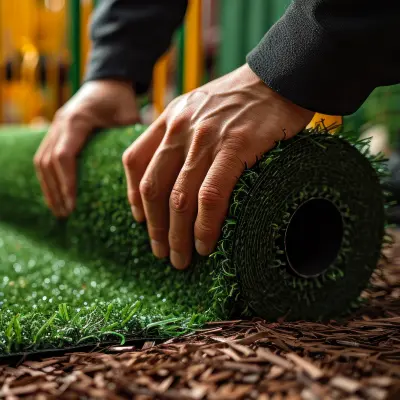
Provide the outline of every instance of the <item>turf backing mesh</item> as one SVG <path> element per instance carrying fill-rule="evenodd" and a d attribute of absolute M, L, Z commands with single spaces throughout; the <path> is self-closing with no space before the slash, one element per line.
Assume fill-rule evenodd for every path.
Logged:
<path fill-rule="evenodd" d="M 367 142 L 352 142 L 324 131 L 306 131 L 278 145 L 243 173 L 232 195 L 229 210 L 216 251 L 208 258 L 195 257 L 188 271 L 177 271 L 165 260 L 157 260 L 151 253 L 145 225 L 133 222 L 126 196 L 126 186 L 121 158 L 123 152 L 145 129 L 140 125 L 96 134 L 81 155 L 79 162 L 79 180 L 77 209 L 68 220 L 55 220 L 44 205 L 32 162 L 33 156 L 45 133 L 10 129 L 0 134 L 0 306 L 0 353 L 45 348 L 55 348 L 109 340 L 123 341 L 131 337 L 171 337 L 201 326 L 207 321 L 225 319 L 237 316 L 256 315 L 271 320 L 283 317 L 289 320 L 304 319 L 316 320 L 337 317 L 357 305 L 359 295 L 366 286 L 379 258 L 384 235 L 384 197 L 379 183 L 384 167 L 381 157 L 369 157 Z"/>

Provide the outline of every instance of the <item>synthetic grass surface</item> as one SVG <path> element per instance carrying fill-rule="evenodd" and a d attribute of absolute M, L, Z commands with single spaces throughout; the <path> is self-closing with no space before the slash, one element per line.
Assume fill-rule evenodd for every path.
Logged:
<path fill-rule="evenodd" d="M 365 142 L 352 145 L 343 139 L 324 133 L 302 133 L 294 139 L 280 144 L 265 156 L 251 169 L 244 172 L 232 196 L 230 209 L 217 250 L 209 259 L 196 258 L 190 269 L 184 272 L 171 268 L 167 261 L 156 260 L 151 254 L 145 227 L 133 222 L 127 200 L 124 174 L 121 159 L 123 151 L 145 128 L 138 126 L 96 134 L 83 153 L 80 162 L 77 211 L 66 221 L 56 221 L 44 206 L 31 159 L 45 133 L 13 131 L 0 134 L 0 305 L 0 349 L 2 353 L 72 345 L 114 339 L 123 342 L 125 337 L 174 336 L 200 326 L 207 321 L 251 314 L 273 319 L 284 316 L 289 319 L 316 319 L 337 316 L 348 310 L 366 285 L 379 257 L 384 229 L 384 201 L 379 182 L 382 167 L 380 158 L 368 158 L 356 148 L 365 149 Z M 340 239 L 337 251 L 324 270 L 306 277 L 297 275 L 289 266 L 285 246 L 289 238 L 285 235 L 296 211 L 316 198 L 333 205 L 340 218 Z M 308 232 L 316 249 L 335 242 L 336 236 L 327 235 L 333 222 L 324 220 L 316 225 L 320 231 Z M 292 229 L 293 237 L 305 237 L 304 222 L 297 231 Z M 318 213 L 318 219 L 331 212 L 321 212 L 316 207 L 307 216 Z M 302 252 L 294 245 L 292 261 Z M 317 255 L 316 264 L 328 261 Z"/>

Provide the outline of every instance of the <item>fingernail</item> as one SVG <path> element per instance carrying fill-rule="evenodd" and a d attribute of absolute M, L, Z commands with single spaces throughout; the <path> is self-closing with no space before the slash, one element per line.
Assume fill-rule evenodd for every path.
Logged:
<path fill-rule="evenodd" d="M 187 257 L 184 256 L 184 255 L 173 250 L 171 250 L 170 257 L 171 262 L 175 268 L 179 269 L 183 269 L 187 267 L 188 266 L 188 262 Z"/>
<path fill-rule="evenodd" d="M 197 252 L 201 255 L 206 256 L 210 254 L 211 253 L 211 249 L 203 242 L 197 239 L 195 241 L 195 245 Z"/>
<path fill-rule="evenodd" d="M 131 208 L 132 214 L 136 221 L 138 222 L 142 222 L 144 219 L 145 218 L 143 213 L 141 209 L 135 206 L 131 206 Z"/>
<path fill-rule="evenodd" d="M 67 215 L 67 211 L 65 207 L 64 208 L 64 204 L 60 201 L 56 206 L 56 211 L 59 215 L 61 217 L 65 217 Z"/>
<path fill-rule="evenodd" d="M 66 218 L 68 214 L 64 207 L 60 205 L 56 212 L 57 217 L 60 218 Z"/>
<path fill-rule="evenodd" d="M 160 242 L 153 240 L 151 240 L 151 245 L 153 253 L 157 258 L 162 258 L 167 257 L 169 252 L 169 248 L 164 244 Z"/>

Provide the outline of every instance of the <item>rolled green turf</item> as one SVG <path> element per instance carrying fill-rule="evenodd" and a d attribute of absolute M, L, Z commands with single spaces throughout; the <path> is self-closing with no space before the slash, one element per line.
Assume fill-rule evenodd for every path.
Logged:
<path fill-rule="evenodd" d="M 197 257 L 186 272 L 174 270 L 166 260 L 156 260 L 151 254 L 145 227 L 133 222 L 126 198 L 126 187 L 121 157 L 124 150 L 144 129 L 140 125 L 96 134 L 80 156 L 78 208 L 67 221 L 56 221 L 44 205 L 31 160 L 45 133 L 10 129 L 0 133 L 0 306 L 0 353 L 53 347 L 57 348 L 91 342 L 150 336 L 168 337 L 186 332 L 209 321 L 253 314 L 272 320 L 282 317 L 289 319 L 324 319 L 340 316 L 356 303 L 360 293 L 366 286 L 379 258 L 384 234 L 384 200 L 379 179 L 383 169 L 382 158 L 366 156 L 366 142 L 351 144 L 343 138 L 323 132 L 304 132 L 292 139 L 281 143 L 242 175 L 232 195 L 230 208 L 216 252 L 208 259 Z"/>

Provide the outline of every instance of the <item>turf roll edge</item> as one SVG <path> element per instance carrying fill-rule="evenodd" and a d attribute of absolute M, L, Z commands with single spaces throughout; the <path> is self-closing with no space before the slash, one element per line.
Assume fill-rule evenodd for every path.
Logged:
<path fill-rule="evenodd" d="M 358 304 L 359 295 L 366 287 L 379 259 L 385 231 L 385 201 L 379 180 L 385 169 L 382 157 L 368 155 L 368 142 L 350 140 L 331 134 L 324 129 L 304 131 L 292 139 L 279 143 L 241 176 L 231 197 L 230 206 L 217 249 L 209 258 L 195 256 L 189 270 L 177 271 L 165 260 L 157 260 L 151 253 L 145 225 L 133 222 L 126 196 L 126 185 L 121 158 L 123 152 L 146 128 L 137 124 L 132 127 L 113 129 L 95 134 L 79 158 L 77 210 L 66 220 L 55 220 L 44 204 L 32 162 L 33 156 L 45 133 L 37 131 L 9 129 L 0 133 L 0 353 L 7 353 L 44 348 L 59 348 L 87 343 L 152 336 L 172 337 L 202 326 L 205 322 L 252 315 L 272 320 L 280 318 L 318 320 L 339 317 Z"/>

